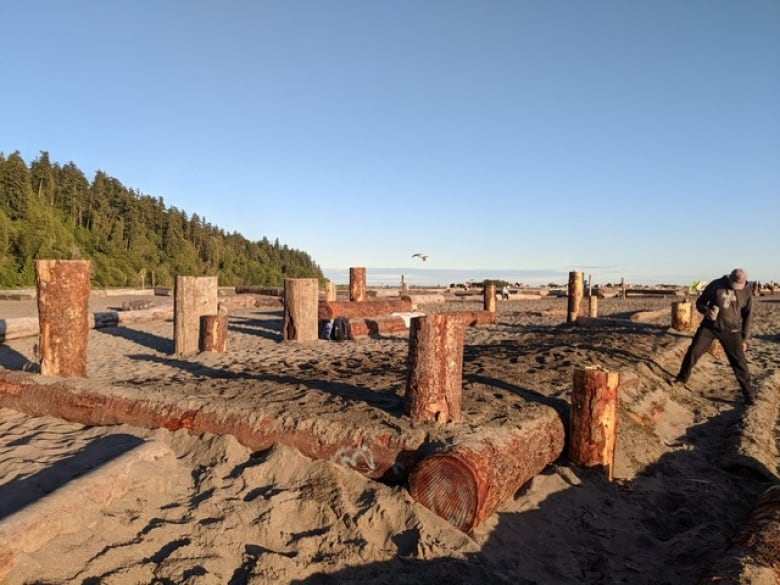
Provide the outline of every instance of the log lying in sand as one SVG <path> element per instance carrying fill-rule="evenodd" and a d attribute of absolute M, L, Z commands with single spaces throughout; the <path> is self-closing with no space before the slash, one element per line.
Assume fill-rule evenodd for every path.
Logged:
<path fill-rule="evenodd" d="M 521 425 L 513 424 L 498 428 L 483 429 L 444 450 L 423 459 L 414 469 L 409 478 L 410 492 L 413 498 L 464 532 L 470 532 L 529 480 L 560 456 L 564 446 L 564 426 L 557 412 L 548 406 L 528 405 L 527 418 Z"/>
<path fill-rule="evenodd" d="M 774 433 L 780 406 L 780 372 L 769 377 L 756 385 L 756 398 L 753 404 L 746 407 L 741 420 L 734 430 L 734 435 L 729 439 L 720 463 L 728 469 L 747 469 L 757 473 L 770 481 L 776 482 L 780 481 L 780 455 Z"/>
<path fill-rule="evenodd" d="M 64 381 L 0 369 L 0 406 L 10 408 L 32 416 L 52 416 L 86 425 L 104 425 L 127 424 L 145 428 L 187 429 L 193 434 L 232 435 L 240 443 L 255 451 L 265 450 L 278 443 L 294 447 L 309 458 L 329 460 L 351 468 L 370 478 L 393 480 L 404 479 L 412 466 L 416 452 L 425 439 L 424 429 L 394 430 L 387 427 L 362 428 L 346 421 L 332 421 L 324 419 L 295 419 L 287 415 L 236 404 L 216 406 L 212 401 L 193 398 L 180 399 L 175 402 L 166 402 L 158 396 L 139 397 L 139 390 L 113 387 L 99 393 L 80 381 Z"/>
<path fill-rule="evenodd" d="M 462 311 L 448 312 L 446 314 L 461 320 L 466 327 L 496 324 L 496 313 L 494 312 L 482 310 L 484 311 Z"/>
<path fill-rule="evenodd" d="M 408 331 L 409 327 L 407 321 L 400 316 L 391 316 L 379 316 L 372 318 L 359 318 L 350 320 L 350 326 L 353 337 L 376 335 L 385 335 L 404 332 Z"/>
<path fill-rule="evenodd" d="M 4 579 L 14 567 L 15 559 L 20 554 L 35 552 L 57 535 L 81 530 L 85 505 L 89 508 L 101 508 L 126 493 L 137 479 L 139 464 L 154 461 L 173 454 L 170 448 L 161 443 L 152 441 L 144 443 L 93 471 L 69 482 L 63 487 L 8 517 L 0 521 L 0 580 Z"/>
<path fill-rule="evenodd" d="M 358 318 L 375 317 L 383 315 L 387 315 L 398 312 L 412 312 L 412 305 L 410 299 L 400 299 L 398 300 L 366 301 L 357 302 L 347 301 L 320 301 L 318 309 L 318 318 L 321 320 L 327 320 L 334 319 L 338 317 L 345 317 L 349 319 Z"/>
<path fill-rule="evenodd" d="M 88 315 L 88 327 L 96 329 L 120 326 L 135 323 L 165 320 L 169 321 L 173 319 L 173 308 L 169 306 L 135 311 L 110 311 L 98 312 Z M 21 317 L 19 318 L 0 319 L 0 342 L 34 336 L 39 334 L 39 319 L 35 317 Z"/>
<path fill-rule="evenodd" d="M 702 585 L 706 583 L 717 583 L 723 585 L 774 585 L 780 582 L 780 485 L 774 485 L 759 496 L 756 504 L 745 522 L 732 539 L 732 545 L 726 553 L 720 556 L 710 575 L 701 581 Z"/>

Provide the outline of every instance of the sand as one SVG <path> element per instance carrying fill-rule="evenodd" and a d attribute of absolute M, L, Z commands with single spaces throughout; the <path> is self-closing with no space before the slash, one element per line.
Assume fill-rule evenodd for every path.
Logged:
<path fill-rule="evenodd" d="M 706 354 L 687 387 L 670 384 L 692 335 L 669 328 L 669 298 L 600 299 L 601 327 L 565 326 L 566 298 L 498 302 L 497 325 L 467 329 L 463 365 L 463 421 L 446 429 L 421 427 L 435 436 L 511 419 L 533 404 L 546 404 L 566 415 L 574 368 L 597 365 L 619 372 L 624 379 L 614 477 L 609 483 L 602 470 L 574 467 L 563 456 L 523 486 L 468 536 L 411 499 L 405 484 L 383 484 L 330 461 L 311 460 L 285 444 L 254 453 L 231 436 L 192 436 L 185 430 L 144 429 L 125 425 L 88 427 L 51 417 L 34 417 L 0 408 L 0 544 L 0 560 L 11 557 L 5 583 L 129 584 L 142 583 L 240 584 L 458 583 L 569 584 L 577 583 L 694 584 L 707 577 L 728 549 L 731 538 L 763 491 L 777 482 L 776 443 L 766 447 L 761 466 L 726 466 L 723 456 L 733 445 L 746 413 L 730 366 Z M 228 353 L 173 356 L 173 323 L 160 321 L 90 331 L 87 384 L 97 390 L 118 386 L 173 401 L 198 398 L 229 408 L 275 410 L 282 416 L 349 422 L 371 428 L 383 425 L 408 426 L 402 408 L 408 349 L 407 335 L 305 344 L 280 342 L 281 306 L 232 310 Z M 780 297 L 762 297 L 756 301 L 754 337 L 749 357 L 756 382 L 769 397 L 780 387 Z M 0 345 L 0 367 L 37 372 L 33 337 Z M 0 301 L 0 317 L 34 316 L 34 301 Z M 479 302 L 424 305 L 424 311 L 481 309 Z M 92 311 L 122 306 L 122 298 L 93 298 Z M 649 311 L 641 322 L 630 318 L 639 311 Z M 158 307 L 171 299 L 152 297 Z"/>

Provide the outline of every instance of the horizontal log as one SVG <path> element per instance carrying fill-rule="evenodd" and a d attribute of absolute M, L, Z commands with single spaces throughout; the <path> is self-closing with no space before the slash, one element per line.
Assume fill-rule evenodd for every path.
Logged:
<path fill-rule="evenodd" d="M 135 323 L 173 319 L 173 309 L 169 306 L 135 311 L 110 311 L 96 312 L 88 315 L 88 327 L 96 329 L 108 327 L 113 327 Z M 0 319 L 0 342 L 39 335 L 39 317 L 20 317 L 18 318 Z"/>
<path fill-rule="evenodd" d="M 307 457 L 331 461 L 350 468 L 370 478 L 397 481 L 405 479 L 426 436 L 422 429 L 363 428 L 345 420 L 299 419 L 273 411 L 263 411 L 259 406 L 251 409 L 245 405 L 217 403 L 192 397 L 168 402 L 158 395 L 139 396 L 139 390 L 113 387 L 97 391 L 82 381 L 56 380 L 26 373 L 0 369 L 0 405 L 33 416 L 52 416 L 90 426 L 126 424 L 145 428 L 185 429 L 195 435 L 209 434 L 233 436 L 238 442 L 255 451 L 262 451 L 277 443 L 294 447 Z"/>
<path fill-rule="evenodd" d="M 387 315 L 398 312 L 408 312 L 412 311 L 412 302 L 408 299 L 367 301 L 356 302 L 346 301 L 319 301 L 318 316 L 319 320 L 327 320 L 334 319 L 338 317 L 345 317 L 349 319 L 357 318 L 376 317 L 382 315 Z"/>
<path fill-rule="evenodd" d="M 457 311 L 446 314 L 451 315 L 457 318 L 461 319 L 466 327 L 496 324 L 496 313 L 491 311 L 481 310 L 483 311 Z"/>
<path fill-rule="evenodd" d="M 379 316 L 372 318 L 364 318 L 350 319 L 350 326 L 353 337 L 367 336 L 372 335 L 384 335 L 405 332 L 409 329 L 407 322 L 401 316 Z"/>
<path fill-rule="evenodd" d="M 236 286 L 235 289 L 236 294 L 251 294 L 281 297 L 284 295 L 284 289 L 281 287 L 267 287 L 248 285 L 244 285 L 240 286 Z"/>
<path fill-rule="evenodd" d="M 413 498 L 464 532 L 469 533 L 505 501 L 513 496 L 520 487 L 560 456 L 564 448 L 565 434 L 563 422 L 557 412 L 548 406 L 529 405 L 527 413 L 533 415 L 520 425 L 512 424 L 497 428 L 480 429 L 451 447 L 423 459 L 414 469 L 409 478 L 409 489 Z"/>

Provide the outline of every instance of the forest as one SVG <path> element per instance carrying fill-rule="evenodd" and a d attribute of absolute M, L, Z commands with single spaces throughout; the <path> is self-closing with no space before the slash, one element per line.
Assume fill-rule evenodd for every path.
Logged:
<path fill-rule="evenodd" d="M 45 150 L 28 165 L 17 151 L 7 156 L 0 152 L 0 288 L 30 287 L 35 285 L 35 259 L 89 259 L 92 264 L 92 286 L 97 288 L 172 286 L 177 275 L 200 276 L 217 276 L 220 286 L 252 285 L 281 286 L 285 278 L 324 278 L 321 269 L 307 253 L 267 239 L 252 241 L 237 233 L 228 233 L 193 213 L 166 206 L 162 197 L 153 197 L 124 186 L 120 181 L 99 170 L 90 182 L 73 161 L 63 165 L 51 161 Z"/>

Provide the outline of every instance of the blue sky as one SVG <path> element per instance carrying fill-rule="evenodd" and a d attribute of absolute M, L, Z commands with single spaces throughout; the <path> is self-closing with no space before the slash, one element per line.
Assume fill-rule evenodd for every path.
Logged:
<path fill-rule="evenodd" d="M 353 266 L 422 268 L 414 252 L 428 253 L 428 270 L 519 270 L 540 282 L 575 269 L 592 274 L 595 282 L 685 282 L 716 277 L 739 265 L 747 268 L 752 278 L 780 280 L 780 3 L 776 0 L 520 0 L 268 1 L 136 0 L 132 2 L 29 0 L 21 2 L 0 1 L 3 32 L 0 56 L 0 152 L 19 150 L 29 165 L 42 150 L 62 164 L 73 160 L 91 179 L 98 168 L 130 187 L 254 240 L 267 236 L 309 253 L 327 273 Z"/>

